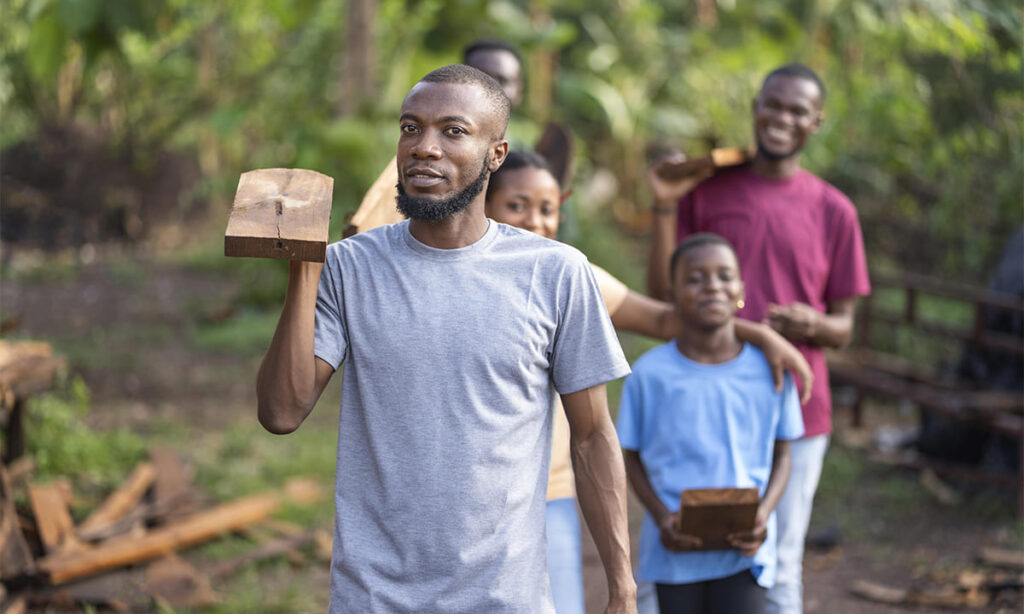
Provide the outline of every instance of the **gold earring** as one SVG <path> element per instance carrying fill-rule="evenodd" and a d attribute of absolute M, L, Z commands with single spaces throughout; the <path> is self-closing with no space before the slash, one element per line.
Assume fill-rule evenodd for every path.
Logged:
<path fill-rule="evenodd" d="M 743 299 L 739 299 L 736 304 L 738 309 L 743 309 L 745 305 L 745 303 Z"/>

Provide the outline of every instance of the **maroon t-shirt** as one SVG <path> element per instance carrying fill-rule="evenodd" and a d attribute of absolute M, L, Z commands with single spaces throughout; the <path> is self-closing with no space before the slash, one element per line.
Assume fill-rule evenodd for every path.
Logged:
<path fill-rule="evenodd" d="M 769 303 L 784 305 L 799 301 L 825 313 L 829 301 L 871 293 L 860 226 L 854 206 L 838 189 L 802 168 L 788 179 L 769 179 L 756 175 L 748 165 L 720 172 L 698 186 L 679 202 L 678 239 L 697 232 L 713 232 L 726 238 L 736 248 L 745 288 L 745 306 L 737 315 L 750 320 L 762 322 Z M 816 376 L 811 399 L 803 408 L 806 437 L 831 432 L 831 398 L 826 361 L 821 348 L 797 344 Z"/>

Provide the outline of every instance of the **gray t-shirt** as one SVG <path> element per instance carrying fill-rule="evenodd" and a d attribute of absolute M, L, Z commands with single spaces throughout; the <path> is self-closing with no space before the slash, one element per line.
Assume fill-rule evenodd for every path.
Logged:
<path fill-rule="evenodd" d="M 575 249 L 491 220 L 485 236 L 467 248 L 437 250 L 415 240 L 406 222 L 377 228 L 329 246 L 317 299 L 315 354 L 336 368 L 345 363 L 339 425 L 335 497 L 336 508 L 330 612 L 415 612 L 420 613 L 553 612 L 548 586 L 544 541 L 545 495 L 551 444 L 550 390 L 571 393 L 621 377 L 629 372 L 587 259 Z"/>

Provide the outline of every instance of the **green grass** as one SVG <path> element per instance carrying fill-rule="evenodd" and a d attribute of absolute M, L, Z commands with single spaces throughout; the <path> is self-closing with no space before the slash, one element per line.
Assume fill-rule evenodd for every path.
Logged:
<path fill-rule="evenodd" d="M 199 324 L 193 327 L 190 333 L 190 341 L 194 348 L 201 351 L 213 351 L 234 353 L 241 356 L 264 353 L 267 348 L 276 326 L 280 313 L 279 311 L 269 311 L 243 310 L 242 312 L 224 322 L 213 324 Z"/>

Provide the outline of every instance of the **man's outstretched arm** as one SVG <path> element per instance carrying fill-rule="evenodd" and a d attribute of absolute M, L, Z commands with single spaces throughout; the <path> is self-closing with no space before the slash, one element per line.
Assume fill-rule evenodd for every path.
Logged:
<path fill-rule="evenodd" d="M 609 588 L 609 602 L 606 613 L 636 613 L 636 588 L 631 569 L 626 500 L 627 496 L 624 465 L 617 435 L 608 410 L 605 385 L 601 384 L 578 392 L 561 396 L 570 427 L 570 442 L 578 499 L 587 525 L 596 544 L 605 569 Z"/>
<path fill-rule="evenodd" d="M 311 411 L 334 371 L 333 366 L 314 356 L 314 330 L 317 293 L 322 263 L 291 261 L 288 286 L 283 309 L 273 338 L 261 365 L 257 378 L 257 404 L 259 422 L 270 432 L 278 434 L 290 433 L 298 427 Z"/>

